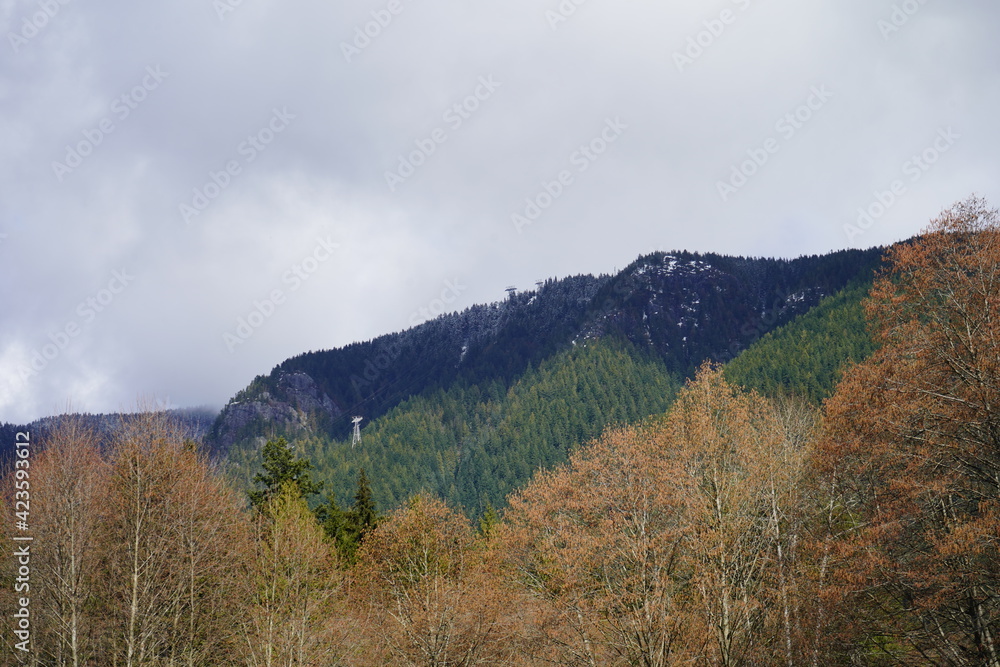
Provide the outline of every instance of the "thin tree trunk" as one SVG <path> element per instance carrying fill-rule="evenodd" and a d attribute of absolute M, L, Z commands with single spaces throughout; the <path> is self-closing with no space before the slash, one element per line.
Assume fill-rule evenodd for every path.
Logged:
<path fill-rule="evenodd" d="M 132 559 L 130 602 L 128 620 L 126 667 L 133 667 L 136 650 L 136 624 L 138 616 L 139 578 L 139 552 L 141 541 L 141 521 L 138 517 L 140 510 L 140 498 L 137 490 L 136 495 L 136 513 L 134 537 L 132 543 L 133 550 Z"/>

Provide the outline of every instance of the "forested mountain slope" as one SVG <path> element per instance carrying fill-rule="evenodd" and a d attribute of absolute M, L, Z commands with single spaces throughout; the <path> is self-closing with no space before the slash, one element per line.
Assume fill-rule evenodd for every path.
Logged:
<path fill-rule="evenodd" d="M 861 356 L 857 341 L 833 341 L 842 318 L 846 324 L 881 258 L 881 248 L 786 260 L 738 258 L 682 252 L 644 256 L 613 277 L 582 276 L 544 283 L 536 290 L 514 294 L 507 300 L 442 317 L 409 330 L 335 350 L 312 352 L 287 360 L 240 392 L 225 408 L 213 428 L 209 443 L 228 454 L 229 466 L 238 478 L 248 482 L 260 460 L 259 450 L 265 439 L 283 435 L 315 463 L 329 495 L 346 502 L 363 467 L 381 508 L 394 507 L 418 491 L 429 491 L 477 513 L 488 504 L 498 506 L 536 470 L 564 461 L 572 448 L 600 434 L 609 424 L 633 422 L 664 411 L 680 383 L 704 360 L 728 361 L 744 352 L 741 381 L 773 390 L 766 382 L 783 382 L 815 399 L 827 392 L 841 360 Z M 823 304 L 803 325 L 811 343 L 786 358 L 775 356 L 775 338 L 766 336 L 798 319 Z M 362 444 L 350 447 L 350 416 L 365 416 Z M 789 362 L 796 365 L 795 371 L 774 369 Z M 833 296 L 851 284 L 850 294 Z"/>
<path fill-rule="evenodd" d="M 788 324 L 766 334 L 726 366 L 727 380 L 770 396 L 793 394 L 804 397 L 817 404 L 832 394 L 846 364 L 861 362 L 874 352 L 875 345 L 865 320 L 862 302 L 871 287 L 871 282 L 861 282 L 822 300 L 817 307 Z"/>
<path fill-rule="evenodd" d="M 137 654 L 179 664 L 248 665 L 278 656 L 283 664 L 348 665 L 446 664 L 561 665 L 853 665 L 1000 666 L 1000 449 L 1000 364 L 1000 214 L 973 197 L 941 215 L 923 236 L 890 249 L 887 270 L 871 285 L 862 274 L 803 314 L 774 329 L 784 309 L 764 310 L 759 324 L 769 328 L 727 366 L 705 363 L 679 389 L 681 360 L 655 347 L 658 327 L 629 332 L 627 312 L 590 320 L 564 347 L 514 376 L 461 377 L 410 395 L 367 424 L 360 443 L 326 435 L 307 419 L 289 441 L 247 439 L 230 446 L 228 466 L 246 478 L 261 468 L 250 495 L 235 487 L 164 411 L 52 421 L 31 437 L 32 455 L 0 478 L 0 507 L 15 520 L 0 524 L 0 544 L 15 545 L 17 558 L 0 558 L 0 606 L 18 611 L 0 616 L 0 631 L 51 663 L 126 664 Z M 303 371 L 283 376 L 288 388 L 321 405 L 334 401 Z M 677 271 L 666 256 L 638 275 Z M 99 426 L 117 422 L 110 449 Z M 785 393 L 824 401 L 770 400 Z M 18 663 L 10 649 L 0 653 L 0 665 Z M 510 489 L 499 512 L 488 506 Z M 630 320 L 646 328 L 649 314 Z"/>
<path fill-rule="evenodd" d="M 403 332 L 388 334 L 367 342 L 355 343 L 338 349 L 305 353 L 291 358 L 275 367 L 268 376 L 259 376 L 229 402 L 214 426 L 209 440 L 227 449 L 232 443 L 278 432 L 335 433 L 342 435 L 350 426 L 350 416 L 358 414 L 372 421 L 408 397 L 461 380 L 470 383 L 497 380 L 508 385 L 532 363 L 536 364 L 561 349 L 580 327 L 598 288 L 608 281 L 607 277 L 579 276 L 545 282 L 535 291 L 515 295 L 503 302 L 474 306 L 460 313 L 444 315 Z"/>
<path fill-rule="evenodd" d="M 504 301 L 449 314 L 405 331 L 336 349 L 310 352 L 288 359 L 238 393 L 223 410 L 209 436 L 211 447 L 225 452 L 233 444 L 286 433 L 290 436 L 325 434 L 340 439 L 350 430 L 350 417 L 361 414 L 369 423 L 409 397 L 461 382 L 470 385 L 500 382 L 506 389 L 530 367 L 582 341 L 614 334 L 659 357 L 670 372 L 687 377 L 705 359 L 728 361 L 762 335 L 804 313 L 857 278 L 868 279 L 879 262 L 883 249 L 851 250 L 790 260 L 745 258 L 683 252 L 657 253 L 640 258 L 614 276 L 582 276 L 546 281 L 535 290 L 516 293 Z"/>
<path fill-rule="evenodd" d="M 325 482 L 327 493 L 342 502 L 348 501 L 361 469 L 366 469 L 374 496 L 382 510 L 392 509 L 422 490 L 446 498 L 476 514 L 488 505 L 501 506 L 506 495 L 526 482 L 537 469 L 565 461 L 572 448 L 599 435 L 607 425 L 630 423 L 664 411 L 680 384 L 657 358 L 639 353 L 631 344 L 604 339 L 579 345 L 528 369 L 508 390 L 499 380 L 481 385 L 457 383 L 447 390 L 437 389 L 406 400 L 364 430 L 361 443 L 353 447 L 349 438 L 336 440 L 319 435 L 300 438 L 294 443 L 300 455 L 308 457 L 318 468 L 317 478 Z M 235 447 L 229 458 L 238 477 L 249 480 L 260 461 L 256 447 Z"/>

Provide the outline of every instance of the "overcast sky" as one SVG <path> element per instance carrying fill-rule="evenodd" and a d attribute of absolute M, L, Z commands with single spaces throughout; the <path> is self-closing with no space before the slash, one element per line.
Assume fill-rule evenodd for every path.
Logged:
<path fill-rule="evenodd" d="M 347 3 L 298 0 L 179 0 L 144 4 L 101 0 L 0 0 L 0 295 L 0 421 L 22 422 L 66 409 L 95 412 L 129 408 L 141 395 L 172 406 L 221 405 L 255 376 L 298 352 L 335 347 L 408 327 L 432 311 L 500 300 L 508 284 L 530 289 L 539 278 L 614 271 L 650 251 L 676 249 L 782 257 L 888 243 L 915 234 L 944 208 L 974 193 L 1000 203 L 997 110 L 1000 106 L 1000 6 L 993 0 L 730 0 L 665 2 L 649 0 L 357 0 Z"/>

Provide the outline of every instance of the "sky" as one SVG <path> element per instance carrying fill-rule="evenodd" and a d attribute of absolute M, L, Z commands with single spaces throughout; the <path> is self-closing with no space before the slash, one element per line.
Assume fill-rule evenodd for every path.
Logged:
<path fill-rule="evenodd" d="M 64 0 L 0 0 L 0 421 L 20 423 L 63 411 L 107 412 L 128 409 L 141 399 L 166 406 L 221 406 L 240 389 L 290 356 L 399 331 L 436 314 L 503 299 L 507 285 L 530 289 L 538 279 L 614 272 L 645 253 L 673 249 L 783 257 L 886 244 L 915 235 L 946 207 L 973 194 L 1000 203 L 997 110 L 1000 106 L 1000 6 L 993 0 L 711 0 L 665 2 L 648 0 L 355 0 L 349 3 L 296 0 L 174 0 L 158 3 Z"/>

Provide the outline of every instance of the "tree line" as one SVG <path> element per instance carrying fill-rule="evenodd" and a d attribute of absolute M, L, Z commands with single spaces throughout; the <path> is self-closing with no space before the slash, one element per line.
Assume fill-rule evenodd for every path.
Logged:
<path fill-rule="evenodd" d="M 847 370 L 822 409 L 799 397 L 768 398 L 729 382 L 720 366 L 703 365 L 662 416 L 641 425 L 613 427 L 513 493 L 501 515 L 487 511 L 477 526 L 437 495 L 418 494 L 383 518 L 373 514 L 361 479 L 351 508 L 306 501 L 320 490 L 307 463 L 282 442 L 269 443 L 256 490 L 248 502 L 155 413 L 123 430 L 110 452 L 97 452 L 85 430 L 68 425 L 31 464 L 34 528 L 33 616 L 35 665 L 704 665 L 930 665 L 1000 667 L 1000 216 L 974 198 L 945 211 L 916 241 L 895 247 L 864 307 L 878 350 Z M 10 538 L 4 535 L 4 610 L 12 608 Z M 10 650 L 4 664 L 21 664 Z"/>

